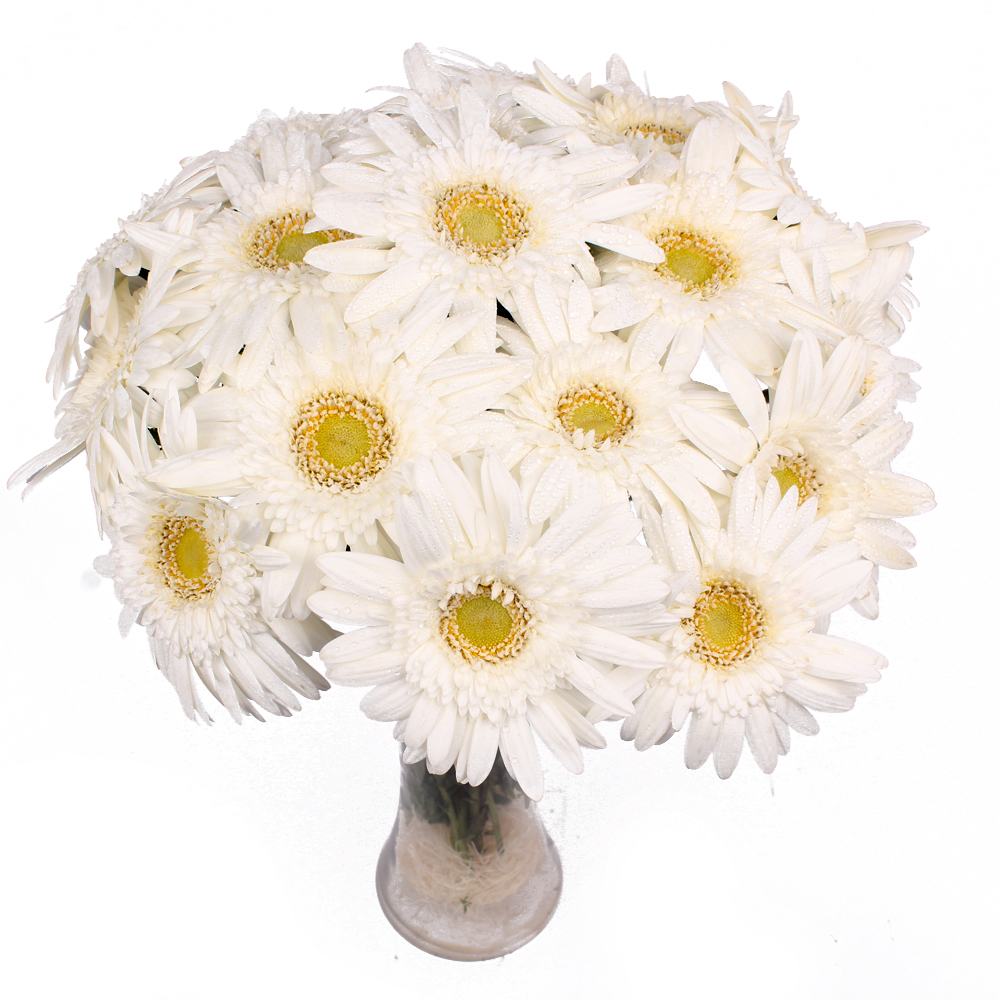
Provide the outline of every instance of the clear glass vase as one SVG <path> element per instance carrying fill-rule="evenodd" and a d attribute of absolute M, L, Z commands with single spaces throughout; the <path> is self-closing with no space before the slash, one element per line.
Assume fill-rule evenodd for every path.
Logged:
<path fill-rule="evenodd" d="M 526 796 L 498 757 L 488 778 L 479 787 L 457 782 L 454 769 L 440 775 L 429 774 L 423 761 L 413 764 L 401 763 L 401 783 L 398 816 L 377 862 L 376 885 L 379 902 L 389 922 L 409 942 L 428 953 L 455 960 L 472 961 L 496 958 L 522 947 L 544 928 L 559 902 L 562 884 L 562 870 L 558 852 L 540 820 L 535 803 Z"/>

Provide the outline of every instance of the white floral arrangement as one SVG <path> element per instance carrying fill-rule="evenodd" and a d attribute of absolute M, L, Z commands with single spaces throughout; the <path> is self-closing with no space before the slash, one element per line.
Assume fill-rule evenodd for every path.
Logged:
<path fill-rule="evenodd" d="M 231 149 L 192 158 L 86 262 L 63 311 L 48 376 L 59 395 L 57 443 L 11 477 L 31 487 L 83 452 L 100 529 L 112 546 L 95 567 L 114 581 L 124 634 L 135 622 L 147 631 L 154 660 L 191 718 L 209 721 L 211 700 L 234 716 L 290 715 L 333 684 L 370 687 L 361 704 L 369 718 L 392 723 L 406 763 L 475 787 L 501 762 L 527 797 L 544 791 L 538 740 L 574 774 L 584 769 L 582 749 L 606 746 L 600 723 L 623 719 L 620 736 L 644 751 L 686 729 L 684 762 L 731 776 L 745 743 L 765 773 L 791 748 L 790 733 L 816 734 L 814 711 L 847 711 L 887 663 L 875 650 L 828 634 L 831 614 L 849 605 L 867 619 L 878 615 L 878 571 L 912 568 L 914 537 L 898 520 L 933 508 L 931 489 L 890 469 L 912 432 L 897 403 L 915 400 L 914 362 L 891 353 L 913 305 L 908 274 L 918 222 L 846 225 L 802 189 L 784 152 L 795 118 L 788 95 L 775 112 L 725 85 L 726 103 L 649 96 L 614 55 L 603 86 L 558 76 L 539 61 L 528 75 L 417 45 L 404 55 L 408 84 L 371 111 L 260 117 Z M 691 377 L 705 358 L 725 391 Z M 327 678 L 307 662 L 317 651 Z"/>

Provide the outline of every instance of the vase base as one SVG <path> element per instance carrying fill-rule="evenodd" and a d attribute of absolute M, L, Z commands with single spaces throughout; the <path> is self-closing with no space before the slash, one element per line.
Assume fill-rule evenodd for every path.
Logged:
<path fill-rule="evenodd" d="M 376 869 L 376 887 L 379 903 L 388 921 L 403 938 L 416 947 L 435 956 L 456 961 L 483 961 L 502 957 L 524 946 L 542 931 L 552 917 L 561 896 L 562 872 L 559 856 L 554 844 L 544 831 L 545 846 L 535 870 L 517 891 L 497 902 L 473 903 L 467 906 L 430 899 L 409 882 L 400 871 L 396 855 L 398 821 L 383 848 Z"/>

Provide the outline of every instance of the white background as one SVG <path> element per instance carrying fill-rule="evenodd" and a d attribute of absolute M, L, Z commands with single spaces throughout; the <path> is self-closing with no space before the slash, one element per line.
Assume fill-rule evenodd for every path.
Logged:
<path fill-rule="evenodd" d="M 683 768 L 680 739 L 641 755 L 619 741 L 588 757 L 584 776 L 567 776 L 549 759 L 543 811 L 566 866 L 564 898 L 548 930 L 520 952 L 496 962 L 466 966 L 428 957 L 401 941 L 382 918 L 373 889 L 374 865 L 396 809 L 396 753 L 388 727 L 364 719 L 354 690 L 334 690 L 292 719 L 195 727 L 150 663 L 142 634 L 119 640 L 112 589 L 89 569 L 105 546 L 96 536 L 80 460 L 21 502 L 13 492 L 3 498 L 4 663 L 0 691 L 0 977 L 10 998 L 397 997 L 648 995 L 709 998 L 983 998 L 996 996 L 996 930 L 998 630 L 996 360 L 997 221 L 995 38 L 992 4 L 649 2 L 547 4 L 517 0 L 408 3 L 94 2 L 20 4 L 5 19 L 3 153 L 3 475 L 51 442 L 51 399 L 43 380 L 57 313 L 82 261 L 184 156 L 231 144 L 262 108 L 325 111 L 377 102 L 367 86 L 404 83 L 400 55 L 414 41 L 456 48 L 527 70 L 536 55 L 561 74 L 602 77 L 607 56 L 616 50 L 657 95 L 721 99 L 721 80 L 733 80 L 757 103 L 775 104 L 791 88 L 801 120 L 789 150 L 804 186 L 848 222 L 920 218 L 933 228 L 919 241 L 912 275 L 922 306 L 897 351 L 922 363 L 920 402 L 906 408 L 917 432 L 896 468 L 936 487 L 939 509 L 911 524 L 919 537 L 917 570 L 884 574 L 882 618 L 870 624 L 847 612 L 833 628 L 886 653 L 891 668 L 848 716 L 823 716 L 820 736 L 798 737 L 770 779 L 746 757 L 730 781 Z"/>

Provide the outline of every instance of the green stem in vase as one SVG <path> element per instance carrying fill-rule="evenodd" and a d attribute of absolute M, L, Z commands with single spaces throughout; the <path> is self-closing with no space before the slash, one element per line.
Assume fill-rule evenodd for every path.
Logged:
<path fill-rule="evenodd" d="M 457 781 L 454 768 L 443 774 L 429 774 L 424 761 L 403 765 L 402 800 L 404 815 L 415 814 L 428 823 L 448 825 L 450 847 L 467 859 L 486 853 L 486 836 L 493 835 L 498 854 L 503 852 L 503 839 L 498 809 L 523 796 L 523 792 L 506 769 L 498 753 L 492 770 L 482 785 L 474 786 Z"/>

